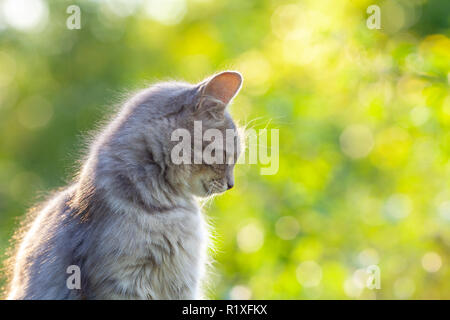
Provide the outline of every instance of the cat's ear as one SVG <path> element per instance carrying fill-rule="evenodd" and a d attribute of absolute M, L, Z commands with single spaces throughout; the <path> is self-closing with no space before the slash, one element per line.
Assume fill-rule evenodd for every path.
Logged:
<path fill-rule="evenodd" d="M 207 80 L 202 89 L 202 95 L 212 97 L 223 102 L 226 106 L 238 92 L 240 90 L 242 83 L 242 76 L 239 72 L 233 71 L 225 71 L 213 76 Z"/>
<path fill-rule="evenodd" d="M 207 114 L 217 120 L 223 119 L 225 108 L 236 94 L 237 94 L 241 87 L 242 81 L 242 77 L 240 73 L 233 71 L 225 71 L 213 76 L 200 84 L 200 95 L 199 102 L 196 107 L 196 112 L 200 115 Z"/>

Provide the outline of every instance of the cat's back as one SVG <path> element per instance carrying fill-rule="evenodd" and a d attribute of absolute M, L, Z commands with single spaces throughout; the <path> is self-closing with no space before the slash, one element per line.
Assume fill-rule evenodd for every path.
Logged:
<path fill-rule="evenodd" d="M 75 243 L 72 238 L 71 226 L 72 210 L 68 204 L 73 195 L 74 186 L 59 192 L 37 209 L 31 220 L 19 232 L 18 236 L 20 240 L 17 244 L 14 255 L 11 260 L 12 277 L 8 292 L 7 299 L 67 299 L 74 294 L 69 291 L 66 286 L 67 268 L 71 263 L 71 255 Z"/>

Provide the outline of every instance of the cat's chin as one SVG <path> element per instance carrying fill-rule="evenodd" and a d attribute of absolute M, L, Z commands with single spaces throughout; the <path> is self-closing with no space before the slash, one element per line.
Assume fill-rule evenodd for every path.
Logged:
<path fill-rule="evenodd" d="M 196 197 L 201 198 L 207 198 L 214 195 L 223 193 L 227 190 L 219 190 L 216 188 L 208 188 L 208 183 L 207 183 L 203 181 L 199 181 L 199 182 L 196 186 L 191 188 L 190 192 Z"/>
<path fill-rule="evenodd" d="M 212 196 L 214 194 L 210 193 L 206 193 L 206 192 L 201 193 L 197 192 L 194 192 L 192 193 L 194 197 L 199 198 L 205 199 Z"/>
<path fill-rule="evenodd" d="M 209 193 L 204 182 L 203 181 L 199 181 L 193 185 L 191 185 L 188 191 L 190 193 L 194 196 L 198 198 L 206 198 L 211 195 L 210 191 Z"/>
<path fill-rule="evenodd" d="M 215 192 L 205 192 L 200 194 L 196 193 L 194 193 L 194 195 L 195 197 L 205 199 L 211 197 L 215 195 L 222 194 L 225 192 L 223 191 L 217 191 Z"/>

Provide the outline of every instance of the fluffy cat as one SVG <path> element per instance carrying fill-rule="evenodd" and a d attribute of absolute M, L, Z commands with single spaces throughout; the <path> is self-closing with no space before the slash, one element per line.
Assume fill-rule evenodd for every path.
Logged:
<path fill-rule="evenodd" d="M 225 107 L 241 88 L 242 78 L 238 72 L 225 71 L 194 85 L 181 82 L 160 83 L 143 90 L 126 102 L 119 113 L 91 144 L 88 154 L 75 181 L 34 211 L 32 218 L 19 234 L 16 250 L 11 259 L 11 279 L 7 288 L 7 299 L 195 299 L 201 297 L 200 286 L 204 270 L 208 235 L 204 219 L 196 199 L 225 191 L 233 186 L 233 163 L 215 164 L 174 164 L 170 153 L 176 143 L 171 138 L 171 133 L 179 127 L 194 132 L 194 121 L 201 121 L 203 131 L 213 128 L 223 133 L 227 130 L 238 131 Z M 77 265 L 81 275 L 80 289 L 69 289 L 66 282 L 69 276 L 67 267 Z M 239 151 L 239 137 L 237 133 L 231 141 L 236 147 L 231 155 L 226 147 L 213 151 L 224 153 L 225 158 L 237 158 Z"/>

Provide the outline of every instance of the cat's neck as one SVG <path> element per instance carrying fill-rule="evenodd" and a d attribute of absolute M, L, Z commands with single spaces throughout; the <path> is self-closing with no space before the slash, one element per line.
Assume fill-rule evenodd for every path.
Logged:
<path fill-rule="evenodd" d="M 83 207 L 101 207 L 105 206 L 113 210 L 122 211 L 143 211 L 149 213 L 162 213 L 177 208 L 182 208 L 197 211 L 198 207 L 197 201 L 193 195 L 188 192 L 184 186 L 171 184 L 166 176 L 169 172 L 163 172 L 159 166 L 150 164 L 146 165 L 122 159 L 112 152 L 103 153 L 97 152 L 90 156 L 83 166 L 79 179 L 76 194 L 79 201 L 84 203 Z"/>

